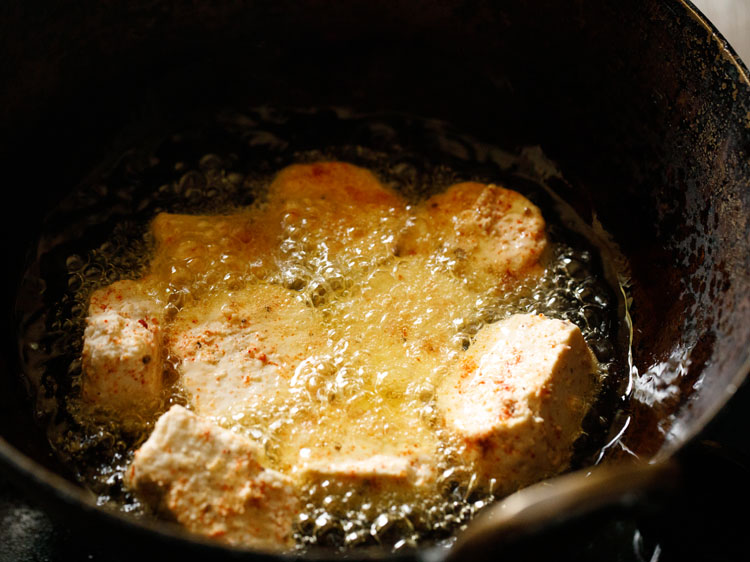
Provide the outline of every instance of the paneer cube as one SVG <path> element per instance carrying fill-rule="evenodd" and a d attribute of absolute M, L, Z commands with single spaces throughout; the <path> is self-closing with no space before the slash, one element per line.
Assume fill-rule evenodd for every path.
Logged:
<path fill-rule="evenodd" d="M 497 186 L 471 182 L 456 184 L 426 200 L 419 208 L 411 223 L 398 242 L 398 252 L 401 256 L 438 254 L 452 263 L 455 272 L 472 280 L 478 290 L 482 291 L 497 285 L 509 286 L 532 274 L 540 272 L 540 261 L 547 246 L 546 227 L 540 209 L 520 193 Z"/>
<path fill-rule="evenodd" d="M 286 167 L 277 176 L 269 188 L 269 208 L 282 209 L 284 232 L 295 243 L 297 248 L 330 261 L 338 266 L 350 269 L 378 264 L 393 255 L 396 243 L 394 233 L 400 230 L 406 219 L 406 200 L 394 191 L 386 187 L 368 170 L 344 162 L 320 162 L 312 164 L 297 164 Z"/>
<path fill-rule="evenodd" d="M 223 294 L 183 309 L 171 325 L 167 339 L 170 352 L 178 362 L 182 385 L 192 406 L 199 415 L 218 417 L 229 417 L 236 413 L 268 412 L 276 405 L 284 403 L 288 394 L 290 381 L 298 365 L 322 349 L 325 343 L 325 338 L 312 310 L 299 299 L 297 293 L 281 286 L 259 283 L 231 293 Z"/>
<path fill-rule="evenodd" d="M 290 479 L 278 472 L 264 468 L 260 463 L 261 453 L 257 445 L 249 439 L 213 424 L 180 406 L 174 406 L 158 420 L 152 434 L 136 453 L 126 475 L 127 485 L 155 510 L 174 519 L 190 531 L 234 545 L 242 545 L 269 550 L 285 549 L 293 545 L 293 524 L 300 510 L 298 492 Z"/>
<path fill-rule="evenodd" d="M 422 458 L 412 455 L 378 454 L 363 458 L 338 458 L 334 455 L 326 462 L 318 461 L 305 465 L 300 472 L 300 481 L 313 491 L 313 497 L 320 500 L 329 495 L 341 497 L 348 493 L 355 496 L 358 501 L 373 502 L 387 508 L 386 504 L 400 501 L 411 501 L 422 493 L 428 491 L 435 482 L 434 458 Z"/>
<path fill-rule="evenodd" d="M 559 472 L 568 466 L 573 443 L 580 434 L 582 421 L 591 404 L 599 383 L 597 361 L 584 340 L 581 331 L 572 323 L 537 315 L 519 314 L 483 328 L 459 365 L 458 371 L 439 390 L 438 403 L 446 427 L 457 435 L 463 447 L 463 452 L 482 486 L 494 486 L 496 493 L 507 493 Z"/>
<path fill-rule="evenodd" d="M 195 293 L 220 283 L 237 283 L 250 277 L 264 279 L 272 269 L 278 250 L 281 228 L 278 214 L 260 213 L 256 208 L 229 214 L 207 215 L 196 215 L 161 213 L 156 216 L 151 225 L 151 231 L 155 244 L 155 252 L 150 267 L 151 276 L 178 290 L 186 288 Z"/>
<path fill-rule="evenodd" d="M 137 411 L 154 410 L 160 402 L 163 370 L 161 347 L 161 326 L 162 314 L 158 301 L 149 295 L 145 284 L 129 280 L 114 283 L 93 293 L 91 297 L 82 353 L 83 378 L 82 393 L 86 401 L 122 412 L 133 409 Z"/>

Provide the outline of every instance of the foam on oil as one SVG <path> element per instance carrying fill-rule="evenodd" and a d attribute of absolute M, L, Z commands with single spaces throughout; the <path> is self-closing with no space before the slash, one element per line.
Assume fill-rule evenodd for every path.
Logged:
<path fill-rule="evenodd" d="M 595 244 L 569 229 L 538 186 L 507 173 L 515 161 L 509 156 L 493 175 L 470 176 L 471 162 L 457 163 L 453 156 L 369 149 L 359 144 L 336 144 L 325 149 L 292 150 L 293 142 L 279 146 L 279 119 L 266 119 L 267 109 L 253 113 L 225 115 L 211 127 L 166 139 L 156 151 L 135 149 L 96 184 L 82 187 L 70 203 L 70 209 L 90 209 L 89 221 L 105 233 L 97 244 L 83 227 L 47 252 L 64 257 L 64 272 L 39 275 L 48 286 L 59 286 L 52 298 L 40 304 L 40 314 L 26 328 L 27 339 L 37 347 L 28 354 L 28 371 L 36 371 L 39 416 L 46 420 L 52 445 L 102 503 L 139 514 L 145 509 L 122 485 L 122 475 L 135 449 L 149 434 L 156 417 L 117 423 L 80 401 L 80 351 L 88 297 L 93 290 L 123 278 L 140 278 L 152 256 L 153 241 L 147 224 L 160 211 L 201 213 L 264 212 L 264 192 L 274 172 L 288 163 L 340 158 L 368 168 L 413 203 L 459 180 L 497 181 L 525 193 L 543 207 L 552 246 L 541 278 L 512 290 L 475 290 L 454 273 L 450 260 L 438 254 L 418 260 L 394 257 L 383 261 L 375 250 L 341 258 L 327 252 L 315 233 L 294 222 L 287 225 L 274 271 L 266 280 L 294 290 L 325 328 L 329 351 L 300 365 L 292 381 L 293 399 L 258 410 L 234 411 L 216 421 L 261 443 L 273 467 L 291 471 L 302 448 L 313 454 L 329 445 L 381 453 L 411 445 L 416 452 L 437 453 L 438 492 L 385 505 L 366 501 L 352 493 L 332 495 L 314 487 L 306 491 L 307 505 L 297 524 L 295 535 L 300 548 L 321 545 L 342 548 L 379 543 L 395 549 L 449 538 L 494 497 L 492 492 L 473 492 L 455 446 L 437 427 L 433 393 L 451 365 L 481 327 L 518 312 L 539 313 L 576 322 L 596 353 L 609 384 L 617 388 L 615 367 L 626 352 L 619 337 L 618 294 L 605 277 L 603 259 Z M 200 264 L 206 274 L 158 289 L 168 316 L 206 297 L 260 282 L 256 270 L 223 274 L 221 252 L 214 263 Z M 164 366 L 168 382 L 160 412 L 186 400 L 178 382 L 176 359 L 167 355 Z M 347 122 L 366 137 L 382 133 L 383 118 L 336 115 L 329 118 Z M 374 244 L 386 244 L 396 234 L 388 220 L 367 238 Z M 577 462 L 593 457 L 603 436 L 591 431 Z M 323 417 L 313 438 L 301 429 L 312 411 Z M 286 116 L 286 133 L 304 126 L 308 114 Z M 591 428 L 605 427 L 607 407 L 601 407 Z M 119 215 L 111 213 L 111 200 L 130 200 Z M 393 333 L 395 327 L 411 325 L 410 333 Z M 38 338 L 38 322 L 44 323 L 46 335 Z"/>

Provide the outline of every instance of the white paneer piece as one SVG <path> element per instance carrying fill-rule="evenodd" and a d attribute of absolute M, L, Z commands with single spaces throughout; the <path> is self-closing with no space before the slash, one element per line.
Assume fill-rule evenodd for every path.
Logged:
<path fill-rule="evenodd" d="M 325 342 L 319 322 L 315 318 L 313 311 L 302 302 L 296 292 L 280 286 L 263 283 L 249 286 L 241 290 L 216 296 L 182 310 L 171 325 L 168 340 L 170 352 L 178 362 L 182 385 L 194 410 L 201 415 L 223 418 L 255 411 L 261 413 L 271 411 L 275 405 L 284 403 L 288 394 L 290 381 L 298 365 L 322 348 Z"/>
<path fill-rule="evenodd" d="M 354 493 L 363 501 L 376 502 L 392 501 L 398 497 L 413 498 L 429 489 L 435 482 L 434 460 L 410 455 L 376 454 L 362 459 L 333 457 L 325 461 L 318 460 L 305 465 L 300 472 L 300 480 L 313 491 L 315 496 L 326 496 L 332 494 L 341 496 L 348 492 Z"/>
<path fill-rule="evenodd" d="M 439 389 L 438 404 L 446 427 L 458 436 L 465 456 L 482 486 L 489 486 L 494 478 L 497 493 L 507 493 L 559 472 L 568 466 L 573 443 L 581 433 L 582 421 L 593 400 L 599 381 L 597 361 L 578 328 L 570 322 L 533 315 L 520 314 L 483 328 L 459 365 L 458 371 Z"/>
<path fill-rule="evenodd" d="M 85 331 L 82 357 L 83 375 L 82 393 L 85 400 L 109 408 L 122 411 L 154 409 L 159 403 L 162 390 L 161 314 L 156 300 L 148 295 L 145 286 L 139 282 L 126 280 L 117 282 L 94 292 L 91 297 Z"/>
<path fill-rule="evenodd" d="M 546 225 L 539 208 L 520 193 L 499 186 L 470 182 L 453 184 L 445 191 L 431 197 L 422 203 L 398 242 L 397 250 L 400 255 L 437 255 L 453 263 L 453 268 L 459 275 L 471 278 L 476 288 L 481 291 L 499 285 L 510 286 L 534 274 L 541 272 L 540 261 L 547 246 Z"/>
<path fill-rule="evenodd" d="M 264 468 L 259 461 L 261 454 L 257 445 L 249 439 L 222 428 L 179 406 L 174 406 L 157 421 L 152 434 L 136 453 L 126 475 L 126 484 L 157 511 L 172 517 L 190 531 L 234 545 L 242 545 L 271 550 L 284 549 L 293 546 L 292 527 L 300 509 L 297 491 L 289 478 L 278 472 Z"/>

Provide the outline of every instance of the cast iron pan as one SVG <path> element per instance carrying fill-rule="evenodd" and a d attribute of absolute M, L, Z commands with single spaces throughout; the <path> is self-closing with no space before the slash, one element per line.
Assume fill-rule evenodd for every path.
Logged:
<path fill-rule="evenodd" d="M 575 474 L 551 487 L 526 491 L 468 530 L 449 557 L 484 557 L 511 550 L 529 533 L 548 533 L 563 521 L 642 497 L 655 498 L 664 485 L 686 477 L 689 445 L 740 386 L 748 373 L 750 330 L 750 87 L 747 69 L 706 20 L 685 0 L 580 0 L 576 2 L 404 1 L 385 5 L 369 2 L 173 2 L 5 2 L 0 20 L 0 135 L 6 202 L 2 240 L 6 267 L 0 386 L 0 465 L 51 511 L 86 526 L 87 534 L 141 553 L 264 558 L 260 553 L 233 551 L 191 539 L 167 526 L 144 526 L 95 507 L 88 495 L 65 477 L 36 422 L 19 364 L 13 305 L 43 217 L 97 165 L 154 127 L 168 128 L 218 105 L 301 107 L 349 107 L 361 112 L 395 112 L 439 119 L 472 136 L 509 149 L 537 144 L 557 163 L 568 183 L 556 186 L 587 222 L 600 221 L 628 258 L 632 272 L 633 362 L 637 370 L 627 404 L 628 426 L 612 424 L 624 452 L 614 468 L 595 469 L 592 479 Z M 446 555 L 429 549 L 398 555 L 363 552 L 361 556 L 431 558 Z"/>

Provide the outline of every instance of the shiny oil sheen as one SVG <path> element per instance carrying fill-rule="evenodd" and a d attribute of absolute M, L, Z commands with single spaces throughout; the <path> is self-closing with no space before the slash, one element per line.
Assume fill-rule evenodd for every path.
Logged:
<path fill-rule="evenodd" d="M 263 195 L 274 173 L 289 163 L 336 159 L 366 167 L 413 204 L 459 180 L 496 183 L 521 192 L 541 207 L 547 222 L 552 250 L 542 276 L 512 290 L 473 291 L 451 274 L 451 262 L 443 256 L 431 256 L 401 282 L 410 263 L 397 257 L 385 263 L 342 263 L 329 257 L 309 232 L 290 229 L 282 243 L 283 256 L 270 280 L 294 290 L 326 327 L 330 355 L 316 357 L 297 371 L 293 400 L 258 411 L 234 411 L 214 421 L 261 443 L 272 467 L 288 472 L 297 453 L 297 422 L 313 409 L 330 416 L 318 443 L 350 442 L 359 447 L 374 435 L 384 435 L 378 453 L 412 440 L 418 447 L 439 444 L 437 493 L 381 508 L 373 504 L 307 489 L 308 502 L 295 527 L 299 549 L 317 545 L 341 547 L 380 544 L 396 549 L 450 539 L 478 510 L 495 499 L 491 492 L 475 492 L 457 453 L 457 446 L 438 429 L 433 394 L 452 363 L 482 326 L 516 313 L 538 313 L 575 322 L 599 359 L 605 386 L 585 423 L 586 434 L 577 443 L 573 465 L 597 462 L 612 443 L 605 433 L 624 412 L 616 412 L 620 398 L 629 391 L 627 309 L 621 286 L 627 275 L 626 264 L 605 234 L 588 228 L 545 184 L 553 169 L 537 148 L 510 153 L 455 133 L 442 123 L 401 116 L 356 115 L 344 110 L 297 112 L 262 108 L 239 112 L 225 112 L 195 128 L 144 142 L 97 172 L 64 202 L 59 212 L 62 219 L 50 225 L 39 246 L 39 268 L 31 272 L 47 290 L 23 327 L 26 369 L 36 387 L 38 416 L 45 420 L 54 449 L 102 503 L 146 517 L 145 509 L 122 485 L 122 475 L 136 447 L 148 437 L 156 417 L 117 423 L 80 401 L 80 356 L 88 297 L 93 290 L 122 278 L 138 278 L 147 266 L 153 248 L 147 224 L 159 212 L 212 213 L 264 205 Z M 406 345 L 397 350 L 385 348 L 379 335 L 393 320 L 393 302 L 418 325 L 439 332 L 440 352 L 427 355 Z M 254 278 L 208 278 L 194 282 L 168 305 L 175 312 L 186 303 L 257 282 Z M 164 362 L 168 380 L 162 411 L 185 400 L 169 356 Z M 338 131 L 337 135 L 321 133 L 318 147 L 299 131 Z M 384 242 L 397 234 L 386 226 L 373 238 Z M 356 298 L 362 287 L 372 286 L 378 298 Z M 436 290 L 424 299 L 424 285 Z"/>

